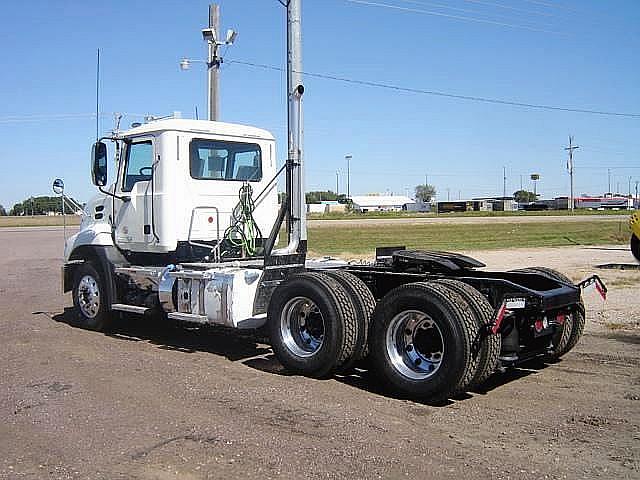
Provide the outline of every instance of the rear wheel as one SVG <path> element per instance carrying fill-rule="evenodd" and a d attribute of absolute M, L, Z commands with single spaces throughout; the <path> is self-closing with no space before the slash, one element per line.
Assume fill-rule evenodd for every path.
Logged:
<path fill-rule="evenodd" d="M 370 348 L 374 369 L 384 382 L 405 394 L 412 396 L 436 399 L 444 399 L 465 390 L 478 365 L 472 355 L 472 343 L 478 330 L 473 314 L 462 297 L 446 285 L 422 282 L 403 285 L 392 290 L 376 305 L 372 319 Z"/>
<path fill-rule="evenodd" d="M 107 303 L 105 285 L 102 277 L 94 265 L 87 261 L 76 268 L 72 292 L 74 305 L 76 309 L 79 325 L 84 328 L 97 331 L 105 331 L 110 326 L 110 312 Z"/>
<path fill-rule="evenodd" d="M 353 355 L 343 364 L 342 369 L 347 370 L 352 367 L 355 363 L 364 358 L 368 355 L 368 335 L 371 316 L 375 307 L 375 298 L 367 286 L 361 279 L 346 271 L 342 270 L 327 270 L 322 272 L 339 283 L 348 292 L 354 306 L 358 325 L 358 334 L 356 344 Z"/>
<path fill-rule="evenodd" d="M 632 234 L 630 242 L 630 245 L 631 251 L 634 256 L 639 263 L 640 261 L 640 239 L 634 234 Z"/>
<path fill-rule="evenodd" d="M 268 310 L 268 325 L 272 346 L 277 357 L 286 369 L 294 373 L 319 378 L 329 376 L 353 356 L 357 341 L 358 327 L 354 306 L 346 290 L 338 282 L 320 272 L 306 272 L 290 276 L 278 286 L 272 295 Z"/>
<path fill-rule="evenodd" d="M 576 309 L 572 314 L 566 316 L 562 327 L 554 338 L 554 345 L 551 351 L 547 354 L 546 359 L 551 361 L 555 361 L 575 347 L 584 332 L 585 322 L 585 308 L 581 296 Z M 562 273 L 547 267 L 528 267 L 525 269 L 516 270 L 520 272 L 538 273 L 552 278 L 555 280 L 568 284 L 573 285 L 572 280 Z"/>
<path fill-rule="evenodd" d="M 476 289 L 470 285 L 460 281 L 451 279 L 439 279 L 431 283 L 440 283 L 447 286 L 453 290 L 466 300 L 473 312 L 479 328 L 480 329 L 473 343 L 474 348 L 472 354 L 477 357 L 478 365 L 475 373 L 469 383 L 469 387 L 472 388 L 482 384 L 495 372 L 501 350 L 501 336 L 492 334 L 482 337 L 482 329 L 487 325 L 491 323 L 493 315 L 493 309 L 486 297 Z"/>

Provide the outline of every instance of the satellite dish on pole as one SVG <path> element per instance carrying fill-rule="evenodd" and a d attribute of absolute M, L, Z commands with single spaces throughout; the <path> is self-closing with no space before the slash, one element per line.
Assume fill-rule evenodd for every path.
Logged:
<path fill-rule="evenodd" d="M 64 192 L 64 183 L 62 179 L 58 178 L 53 181 L 52 188 L 55 194 L 62 195 Z"/>

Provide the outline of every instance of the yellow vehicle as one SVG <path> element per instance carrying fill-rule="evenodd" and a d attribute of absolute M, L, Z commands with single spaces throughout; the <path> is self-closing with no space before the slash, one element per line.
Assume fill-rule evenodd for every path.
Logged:
<path fill-rule="evenodd" d="M 640 262 L 640 210 L 631 215 L 630 220 L 630 226 L 632 233 L 630 243 L 631 250 L 635 258 Z"/>

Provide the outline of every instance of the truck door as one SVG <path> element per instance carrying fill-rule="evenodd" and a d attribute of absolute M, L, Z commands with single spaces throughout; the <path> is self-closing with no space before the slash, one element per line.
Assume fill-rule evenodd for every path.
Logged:
<path fill-rule="evenodd" d="M 116 233 L 116 242 L 120 247 L 134 251 L 144 251 L 149 244 L 153 242 L 152 207 L 152 177 L 154 166 L 154 143 L 152 138 L 138 138 L 126 144 L 116 192 L 122 197 L 129 197 L 129 201 L 116 200 L 116 210 L 114 214 Z"/>

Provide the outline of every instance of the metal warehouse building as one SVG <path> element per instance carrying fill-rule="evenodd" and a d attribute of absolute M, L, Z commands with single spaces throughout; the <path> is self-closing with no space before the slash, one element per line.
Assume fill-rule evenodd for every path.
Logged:
<path fill-rule="evenodd" d="M 353 207 L 356 211 L 360 211 L 364 213 L 371 211 L 402 211 L 404 205 L 414 203 L 413 200 L 406 196 L 378 196 L 372 195 L 370 196 L 356 196 L 350 197 L 353 203 Z"/>

